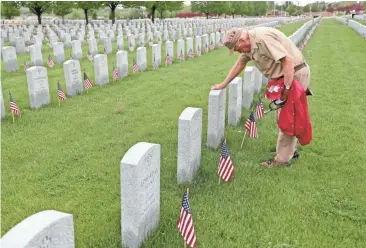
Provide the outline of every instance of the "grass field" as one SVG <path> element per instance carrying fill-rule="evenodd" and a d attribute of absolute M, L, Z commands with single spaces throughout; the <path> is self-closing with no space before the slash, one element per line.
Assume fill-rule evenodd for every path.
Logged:
<path fill-rule="evenodd" d="M 12 124 L 10 115 L 2 124 L 2 224 L 2 235 L 23 219 L 41 210 L 52 209 L 73 214 L 75 226 L 76 247 L 121 247 L 120 228 L 120 160 L 131 146 L 142 141 L 161 144 L 161 217 L 159 229 L 144 243 L 143 247 L 183 247 L 183 242 L 175 227 L 185 186 L 176 184 L 178 117 L 187 106 L 203 108 L 203 139 L 201 169 L 190 187 L 190 201 L 199 247 L 366 247 L 366 165 L 366 114 L 365 100 L 366 80 L 364 52 L 366 48 L 365 40 L 348 27 L 332 19 L 322 21 L 303 52 L 311 68 L 311 88 L 315 96 L 308 99 L 313 127 L 313 142 L 308 146 L 301 148 L 302 157 L 289 168 L 275 169 L 259 168 L 259 162 L 270 157 L 270 151 L 276 144 L 277 132 L 273 113 L 258 121 L 259 140 L 247 139 L 242 150 L 240 146 L 244 122 L 248 116 L 248 111 L 243 112 L 241 125 L 236 128 L 226 127 L 225 133 L 236 171 L 233 181 L 229 184 L 224 183 L 218 184 L 217 167 L 219 152 L 206 149 L 204 145 L 206 141 L 208 95 L 212 84 L 222 82 L 237 56 L 228 57 L 226 48 L 222 48 L 201 57 L 154 71 L 136 74 L 108 85 L 95 87 L 86 94 L 70 98 L 58 109 L 56 84 L 59 77 L 64 87 L 62 70 L 59 64 L 56 69 L 48 70 L 51 93 L 51 104 L 38 110 L 28 110 L 28 99 L 25 73 L 21 70 L 16 73 L 1 73 L 5 106 L 8 114 L 8 89 L 14 97 L 24 114 Z M 289 35 L 300 27 L 301 22 L 279 28 Z M 81 64 L 93 80 L 92 64 L 84 58 Z M 151 69 L 151 52 L 148 48 L 149 71 Z M 109 57 L 110 70 L 115 55 Z M 18 61 L 21 66 L 24 60 L 21 56 Z M 49 54 L 43 53 L 45 59 Z"/>

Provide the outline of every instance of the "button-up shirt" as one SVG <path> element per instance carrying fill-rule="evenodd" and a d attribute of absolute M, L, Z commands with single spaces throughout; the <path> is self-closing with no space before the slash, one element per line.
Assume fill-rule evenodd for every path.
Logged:
<path fill-rule="evenodd" d="M 240 55 L 245 63 L 252 60 L 256 62 L 257 68 L 268 78 L 273 79 L 277 79 L 284 76 L 283 67 L 281 63 L 281 59 L 289 55 L 294 59 L 295 66 L 299 65 L 305 61 L 303 56 L 301 52 L 291 40 L 284 34 L 278 30 L 274 28 L 264 27 L 259 27 L 248 31 L 250 41 L 251 45 L 251 51 L 248 53 L 243 53 Z"/>

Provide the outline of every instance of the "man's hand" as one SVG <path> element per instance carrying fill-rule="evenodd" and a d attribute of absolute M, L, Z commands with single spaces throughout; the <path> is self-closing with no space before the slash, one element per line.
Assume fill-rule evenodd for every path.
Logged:
<path fill-rule="evenodd" d="M 281 98 L 279 98 L 283 101 L 287 101 L 290 90 L 291 89 L 287 89 L 285 88 L 282 92 Z"/>
<path fill-rule="evenodd" d="M 220 90 L 225 88 L 225 85 L 223 84 L 216 84 L 212 86 L 211 85 L 211 90 Z"/>

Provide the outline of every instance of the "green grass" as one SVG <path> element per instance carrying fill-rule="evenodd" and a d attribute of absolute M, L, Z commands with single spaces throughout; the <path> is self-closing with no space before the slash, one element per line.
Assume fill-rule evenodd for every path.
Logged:
<path fill-rule="evenodd" d="M 13 124 L 9 115 L 2 125 L 2 235 L 23 219 L 41 210 L 52 209 L 74 214 L 76 247 L 121 247 L 120 228 L 120 161 L 130 147 L 141 141 L 161 144 L 161 216 L 159 229 L 144 243 L 143 247 L 180 247 L 184 244 L 174 225 L 179 215 L 181 198 L 186 186 L 176 184 L 177 148 L 177 129 L 178 117 L 185 108 L 190 106 L 203 108 L 203 139 L 201 169 L 190 187 L 190 201 L 199 247 L 365 247 L 366 213 L 365 157 L 366 152 L 365 127 L 365 72 L 366 62 L 362 53 L 366 48 L 364 40 L 352 30 L 334 20 L 323 20 L 304 52 L 311 67 L 311 88 L 316 96 L 309 99 L 314 138 L 312 144 L 301 149 L 302 158 L 289 169 L 262 169 L 257 162 L 270 156 L 269 150 L 276 144 L 277 132 L 273 113 L 258 121 L 259 140 L 246 139 L 244 148 L 240 149 L 243 125 L 248 115 L 247 111 L 243 112 L 241 125 L 236 128 L 227 126 L 225 133 L 236 171 L 233 181 L 229 184 L 224 183 L 218 184 L 217 167 L 219 152 L 206 149 L 207 112 L 208 96 L 211 84 L 222 82 L 237 56 L 227 57 L 227 50 L 223 48 L 198 58 L 166 68 L 137 74 L 108 85 L 95 87 L 86 94 L 70 98 L 67 103 L 58 108 L 55 87 L 51 87 L 52 104 L 37 110 L 28 109 L 27 85 L 24 72 L 2 74 L 5 108 L 9 107 L 7 93 L 10 88 L 24 115 Z M 61 71 L 57 65 L 57 69 L 49 70 L 50 86 L 55 85 Z M 288 35 L 299 27 L 299 23 L 279 28 Z M 87 69 L 92 79 L 92 65 L 84 59 L 81 66 Z M 109 64 L 113 62 L 114 55 L 109 57 Z"/>

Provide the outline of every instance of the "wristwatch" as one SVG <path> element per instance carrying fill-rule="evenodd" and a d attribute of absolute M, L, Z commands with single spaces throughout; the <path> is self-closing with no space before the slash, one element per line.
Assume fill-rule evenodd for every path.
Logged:
<path fill-rule="evenodd" d="M 292 87 L 290 86 L 285 84 L 285 88 L 288 90 Z"/>

